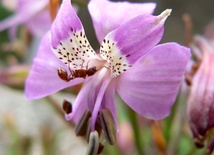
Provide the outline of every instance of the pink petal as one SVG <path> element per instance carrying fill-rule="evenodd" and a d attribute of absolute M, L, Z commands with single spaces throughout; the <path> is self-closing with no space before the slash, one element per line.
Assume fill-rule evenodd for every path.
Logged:
<path fill-rule="evenodd" d="M 26 24 L 31 33 L 36 36 L 44 36 L 44 35 L 47 31 L 48 30 L 49 30 L 51 26 L 51 22 L 50 13 L 48 10 L 44 10 L 42 11 L 38 14 L 33 17 L 33 20 L 29 20 Z"/>
<path fill-rule="evenodd" d="M 0 24 L 0 31 L 2 31 L 6 29 L 15 25 L 17 25 L 21 23 L 26 21 L 26 19 L 25 18 L 21 18 L 19 14 L 12 16 L 1 21 Z"/>
<path fill-rule="evenodd" d="M 139 15 L 122 25 L 117 29 L 113 31 L 107 35 L 102 43 L 101 47 L 105 45 L 107 41 L 108 42 L 111 42 L 113 47 L 110 47 L 116 51 L 117 53 L 114 52 L 114 55 L 120 55 L 124 56 L 130 64 L 134 64 L 137 59 L 146 53 L 159 42 L 163 34 L 164 28 L 163 26 L 166 19 L 170 14 L 171 10 L 168 9 L 163 12 L 158 16 L 146 15 Z M 103 52 L 106 52 L 105 48 Z"/>
<path fill-rule="evenodd" d="M 187 63 L 190 57 L 190 49 L 186 48 L 175 43 L 167 43 L 155 47 L 145 55 L 138 60 L 130 69 L 122 74 L 119 78 L 118 86 L 117 90 L 122 99 L 134 110 L 141 115 L 151 119 L 161 119 L 165 117 L 170 113 L 170 109 L 176 98 L 177 93 L 182 79 L 184 74 Z"/>
<path fill-rule="evenodd" d="M 76 13 L 74 9 L 71 5 L 71 1 L 69 0 L 64 0 L 53 24 L 51 30 L 51 47 L 55 55 L 65 64 L 71 68 L 78 68 L 93 67 L 93 63 L 97 61 L 97 56 L 95 52 L 90 45 L 87 39 L 81 22 L 76 14 Z"/>
<path fill-rule="evenodd" d="M 115 80 L 114 78 L 108 86 L 105 92 L 104 96 L 102 100 L 101 107 L 103 109 L 109 109 L 112 114 L 113 117 L 116 125 L 117 130 L 118 128 L 118 124 L 117 113 L 116 108 L 115 97 L 115 93 L 117 82 L 116 78 Z"/>
<path fill-rule="evenodd" d="M 95 129 L 95 125 L 98 113 L 100 110 L 102 101 L 106 90 L 111 80 L 110 76 L 109 78 L 107 78 L 104 80 L 103 81 L 101 84 L 100 89 L 99 87 L 97 88 L 98 92 L 96 96 L 96 100 L 94 106 L 94 108 L 92 114 L 91 130 L 93 131 Z"/>
<path fill-rule="evenodd" d="M 65 115 L 66 120 L 70 120 L 73 119 L 76 124 L 77 124 L 84 113 L 88 108 L 89 110 L 88 105 L 88 100 L 89 92 L 91 95 L 91 87 L 94 82 L 95 78 L 96 77 L 93 77 L 91 78 L 86 81 L 81 89 L 81 91 L 79 92 L 77 97 L 73 105 L 73 112 L 67 115 Z"/>
<path fill-rule="evenodd" d="M 37 99 L 51 94 L 69 86 L 75 85 L 84 81 L 83 79 L 76 79 L 69 82 L 66 82 L 62 80 L 58 77 L 57 70 L 59 67 L 68 68 L 62 62 L 58 60 L 58 59 L 53 53 L 50 48 L 50 32 L 48 32 L 44 37 L 41 43 L 36 57 L 34 61 L 33 65 L 26 82 L 25 89 L 25 94 L 28 99 Z"/>
<path fill-rule="evenodd" d="M 44 6 L 47 6 L 49 2 L 49 0 L 35 0 L 37 1 L 33 0 L 16 0 L 17 2 L 17 12 L 22 12 L 28 10 L 28 12 L 30 12 L 37 8 L 41 8 L 42 10 L 42 6 L 44 9 Z M 32 10 L 32 6 L 34 7 Z"/>
<path fill-rule="evenodd" d="M 34 16 L 41 11 L 47 6 L 48 2 L 47 0 L 40 0 L 36 2 L 20 1 L 20 2 L 18 10 L 16 14 L 12 16 L 7 18 L 0 22 L 0 31 L 2 31 L 12 26 L 20 24 L 25 23 L 29 20 L 31 20 L 33 17 Z M 32 6 L 33 4 L 33 8 Z"/>
<path fill-rule="evenodd" d="M 156 5 L 155 3 L 139 3 L 119 2 L 113 2 L 106 0 L 91 0 L 89 3 L 88 8 L 92 18 L 98 40 L 101 42 L 108 33 L 117 28 L 132 18 L 138 15 L 147 14 L 151 14 L 153 11 Z"/>
<path fill-rule="evenodd" d="M 51 38 L 51 42 L 53 47 L 57 47 L 60 43 L 61 41 L 66 39 L 70 37 L 70 33 L 71 33 L 74 31 L 82 30 L 83 29 L 82 24 L 75 11 L 71 4 L 71 1 L 69 0 L 63 0 L 63 1 L 57 15 L 55 20 L 52 25 L 51 32 L 52 37 Z"/>

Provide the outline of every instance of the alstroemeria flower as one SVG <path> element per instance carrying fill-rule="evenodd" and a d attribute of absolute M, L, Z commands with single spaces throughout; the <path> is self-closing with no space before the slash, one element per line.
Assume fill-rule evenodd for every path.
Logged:
<path fill-rule="evenodd" d="M 2 31 L 8 28 L 10 28 L 10 35 L 12 39 L 15 39 L 16 30 L 17 26 L 21 24 L 25 24 L 32 34 L 36 36 L 43 36 L 51 26 L 51 20 L 49 12 L 47 8 L 48 6 L 49 0 L 17 0 L 17 8 L 16 6 L 15 14 L 1 21 L 0 22 L 0 31 Z"/>
<path fill-rule="evenodd" d="M 77 123 L 88 108 L 92 113 L 91 126 L 91 132 L 95 129 L 98 113 L 104 109 L 108 109 L 111 113 L 116 124 L 116 112 L 115 93 L 117 92 L 124 102 L 139 114 L 150 119 L 161 119 L 169 115 L 170 109 L 176 98 L 180 83 L 183 78 L 186 65 L 190 57 L 190 51 L 188 48 L 181 46 L 176 43 L 169 43 L 157 45 L 162 37 L 164 29 L 163 25 L 166 19 L 170 14 L 171 10 L 166 10 L 158 16 L 151 15 L 155 6 L 153 3 L 145 3 L 133 4 L 126 2 L 111 2 L 104 0 L 91 0 L 89 3 L 89 9 L 94 25 L 97 37 L 100 42 L 100 48 L 96 53 L 92 48 L 87 39 L 81 22 L 71 5 L 70 0 L 64 0 L 50 31 L 45 36 L 42 41 L 37 55 L 26 83 L 25 93 L 28 99 L 33 99 L 40 98 L 48 95 L 70 86 L 83 82 L 84 84 L 76 99 L 71 113 L 65 115 L 67 120 L 73 119 Z M 75 78 L 74 73 L 76 69 L 88 69 L 95 66 L 96 70 L 94 75 L 83 78 Z M 66 73 L 70 76 L 66 82 L 61 79 L 66 77 Z M 61 78 L 58 76 L 59 67 Z"/>

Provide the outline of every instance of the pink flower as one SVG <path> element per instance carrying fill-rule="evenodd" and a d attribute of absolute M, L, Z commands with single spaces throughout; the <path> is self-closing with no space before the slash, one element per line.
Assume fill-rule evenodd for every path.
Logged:
<path fill-rule="evenodd" d="M 66 120 L 72 119 L 77 123 L 85 111 L 89 109 L 92 115 L 91 124 L 91 131 L 95 131 L 95 123 L 99 123 L 100 115 L 104 109 L 108 109 L 112 115 L 115 122 L 117 125 L 116 112 L 115 93 L 117 92 L 124 101 L 128 105 L 139 114 L 150 119 L 161 119 L 165 117 L 170 113 L 170 109 L 176 98 L 180 84 L 183 79 L 185 68 L 191 54 L 188 48 L 181 46 L 176 43 L 168 43 L 157 45 L 162 37 L 164 29 L 163 25 L 166 19 L 170 14 L 172 10 L 166 10 L 158 16 L 154 16 L 150 15 L 155 7 L 154 3 L 145 3 L 133 4 L 126 2 L 112 2 L 105 0 L 91 0 L 88 7 L 92 18 L 97 37 L 101 45 L 99 50 L 95 52 L 90 45 L 87 39 L 81 22 L 71 5 L 70 0 L 64 0 L 56 18 L 52 25 L 51 29 L 44 37 L 42 41 L 30 73 L 26 83 L 25 93 L 27 98 L 32 99 L 40 98 L 49 95 L 62 89 L 83 82 L 84 84 L 75 101 L 71 113 L 66 114 Z M 75 78 L 79 76 L 84 77 L 76 74 L 81 69 L 85 70 L 94 67 L 94 75 L 89 76 L 85 71 L 85 78 Z"/>
<path fill-rule="evenodd" d="M 0 31 L 2 31 L 8 28 L 10 28 L 10 37 L 13 39 L 15 39 L 16 34 L 15 36 L 17 26 L 21 24 L 25 24 L 32 34 L 36 36 L 42 36 L 46 33 L 48 29 L 50 29 L 51 24 L 51 20 L 48 9 L 46 9 L 48 5 L 49 0 L 17 0 L 16 4 L 17 2 L 16 10 L 15 14 L 5 19 L 0 22 Z"/>

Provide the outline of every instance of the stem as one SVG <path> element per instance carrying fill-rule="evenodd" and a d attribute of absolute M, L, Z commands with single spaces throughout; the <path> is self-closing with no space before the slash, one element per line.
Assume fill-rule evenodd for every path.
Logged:
<path fill-rule="evenodd" d="M 89 3 L 88 2 L 87 0 L 72 0 L 72 3 L 75 3 L 80 6 L 85 6 Z"/>
<path fill-rule="evenodd" d="M 185 97 L 183 93 L 180 93 L 178 97 L 178 105 L 176 113 L 172 121 L 172 124 L 170 124 L 171 128 L 170 133 L 170 139 L 168 141 L 167 155 L 175 154 L 176 150 L 177 151 L 179 143 L 181 138 L 182 130 L 181 130 L 183 126 L 184 122 L 186 118 L 185 111 L 186 113 L 186 103 L 185 105 L 186 99 L 186 95 Z"/>
<path fill-rule="evenodd" d="M 161 128 L 160 126 L 162 122 L 163 121 L 152 121 L 151 124 L 152 133 L 154 141 L 154 143 L 155 143 L 160 155 L 165 155 L 166 153 L 165 154 L 166 150 L 166 141 Z"/>
<path fill-rule="evenodd" d="M 141 138 L 140 133 L 138 121 L 137 115 L 131 108 L 127 107 L 128 116 L 130 120 L 131 125 L 132 125 L 134 136 L 135 143 L 137 151 L 138 151 L 138 155 L 143 155 L 143 148 L 141 143 L 141 139 L 139 138 Z"/>

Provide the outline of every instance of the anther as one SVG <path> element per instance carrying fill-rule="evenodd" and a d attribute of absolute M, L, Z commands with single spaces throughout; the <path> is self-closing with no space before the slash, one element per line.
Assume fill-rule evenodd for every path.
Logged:
<path fill-rule="evenodd" d="M 60 67 L 57 71 L 58 72 L 58 76 L 63 80 L 68 82 L 69 80 L 67 71 Z"/>
<path fill-rule="evenodd" d="M 99 147 L 97 153 L 97 154 L 101 154 L 104 148 L 104 145 L 101 143 L 99 143 Z"/>
<path fill-rule="evenodd" d="M 69 101 L 65 100 L 64 99 L 62 106 L 63 109 L 66 114 L 68 114 L 72 112 L 72 105 Z"/>
<path fill-rule="evenodd" d="M 89 141 L 89 140 L 91 129 L 91 118 L 90 118 L 87 123 L 87 128 L 86 132 L 85 137 L 88 143 Z"/>
<path fill-rule="evenodd" d="M 103 109 L 100 114 L 101 114 L 100 117 L 102 129 L 103 129 L 106 140 L 110 143 L 109 144 L 113 145 L 116 141 L 116 130 L 115 123 L 113 119 L 113 117 L 111 113 L 108 109 Z"/>
<path fill-rule="evenodd" d="M 99 136 L 97 131 L 95 129 L 95 131 L 90 133 L 89 140 L 89 142 L 87 150 L 86 155 L 97 155 L 99 147 L 99 143 L 100 145 L 99 140 Z"/>
<path fill-rule="evenodd" d="M 91 116 L 91 112 L 88 110 L 86 110 L 80 119 L 75 129 L 75 132 L 77 136 L 84 136 L 86 134 L 88 121 L 89 120 Z"/>

